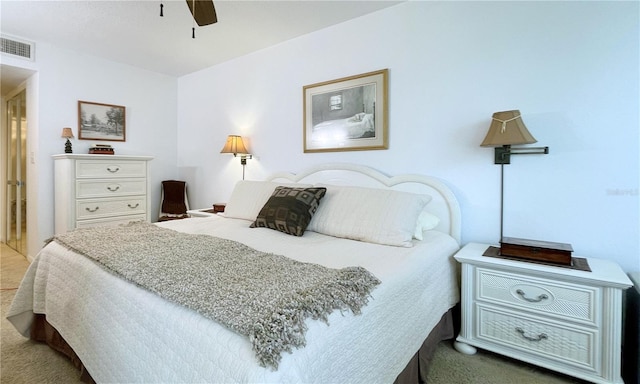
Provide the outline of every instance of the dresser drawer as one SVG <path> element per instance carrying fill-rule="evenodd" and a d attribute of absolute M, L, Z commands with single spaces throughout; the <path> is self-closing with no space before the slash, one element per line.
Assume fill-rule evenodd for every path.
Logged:
<path fill-rule="evenodd" d="M 592 325 L 596 325 L 596 303 L 601 294 L 598 287 L 586 286 L 566 283 L 501 271 L 481 268 L 477 268 L 476 273 L 478 292 L 477 290 L 478 299 L 493 303 L 498 303 L 513 307 L 523 308 L 538 313 L 546 313 L 556 315 L 562 319 L 571 318 Z"/>
<path fill-rule="evenodd" d="M 132 196 L 134 197 L 98 199 L 94 199 L 78 200 L 76 204 L 76 218 L 79 220 L 102 217 L 123 215 L 140 214 L 144 214 L 146 211 L 146 200 L 145 196 Z"/>
<path fill-rule="evenodd" d="M 146 221 L 146 215 L 132 215 L 130 216 L 122 216 L 110 218 L 93 219 L 89 220 L 83 220 L 77 221 L 77 228 L 87 228 L 101 226 L 114 226 L 119 225 L 126 224 L 132 221 Z"/>
<path fill-rule="evenodd" d="M 133 160 L 129 161 L 123 160 L 118 161 L 114 159 L 113 161 L 95 160 L 80 160 L 76 162 L 76 178 L 111 178 L 134 177 L 146 177 L 146 173 L 147 165 L 145 161 L 137 161 Z"/>
<path fill-rule="evenodd" d="M 600 368 L 595 351 L 600 350 L 598 330 L 593 328 L 579 327 L 570 323 L 557 322 L 546 319 L 537 319 L 496 307 L 477 304 L 477 333 L 474 337 L 496 344 L 512 348 L 565 364 L 570 364 L 591 372 L 599 372 Z"/>
<path fill-rule="evenodd" d="M 85 198 L 106 197 L 113 196 L 146 195 L 146 179 L 133 179 L 93 180 L 87 179 L 85 180 L 78 180 L 76 183 L 76 197 L 80 199 Z"/>

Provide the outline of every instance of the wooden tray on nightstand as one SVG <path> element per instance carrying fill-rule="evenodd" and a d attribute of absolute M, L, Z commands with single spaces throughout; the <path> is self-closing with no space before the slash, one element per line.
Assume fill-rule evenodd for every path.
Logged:
<path fill-rule="evenodd" d="M 502 237 L 500 251 L 501 255 L 530 260 L 546 262 L 553 264 L 571 265 L 572 259 L 572 254 L 573 250 L 571 244 L 544 241 L 507 237 Z"/>
<path fill-rule="evenodd" d="M 506 255 L 501 254 L 501 251 L 499 247 L 489 246 L 483 254 L 483 256 L 500 258 L 505 259 L 523 262 L 527 262 L 544 265 L 559 267 L 563 268 L 579 270 L 589 272 L 591 272 L 591 269 L 586 258 L 576 257 L 571 257 L 571 261 L 570 264 L 564 264 L 552 263 L 547 261 L 539 260 L 528 259 Z"/>

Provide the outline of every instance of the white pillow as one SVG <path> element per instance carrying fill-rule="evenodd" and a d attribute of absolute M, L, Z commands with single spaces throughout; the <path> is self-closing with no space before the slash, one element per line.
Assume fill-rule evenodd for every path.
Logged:
<path fill-rule="evenodd" d="M 440 219 L 436 216 L 428 212 L 423 210 L 420 214 L 418 218 L 415 230 L 413 237 L 418 240 L 423 240 L 423 231 L 431 230 L 437 227 L 440 223 Z"/>
<path fill-rule="evenodd" d="M 224 213 L 225 217 L 244 219 L 254 221 L 262 208 L 271 196 L 277 186 L 292 186 L 304 188 L 312 186 L 310 184 L 278 183 L 279 182 L 242 180 L 237 182 L 230 198 L 226 205 Z"/>
<path fill-rule="evenodd" d="M 346 238 L 380 244 L 409 247 L 413 246 L 412 239 L 415 232 L 417 220 L 425 205 L 431 200 L 431 196 L 383 189 L 324 185 L 315 185 L 325 187 L 327 191 L 316 213 L 313 217 L 307 229 L 313 231 L 337 237 Z"/>

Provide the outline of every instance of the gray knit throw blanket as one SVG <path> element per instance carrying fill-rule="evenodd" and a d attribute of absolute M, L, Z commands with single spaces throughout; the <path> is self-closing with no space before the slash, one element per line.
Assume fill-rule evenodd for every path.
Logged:
<path fill-rule="evenodd" d="M 283 351 L 291 352 L 293 347 L 305 346 L 306 318 L 326 320 L 333 310 L 348 310 L 358 315 L 362 307 L 367 304 L 370 292 L 381 282 L 363 267 L 349 267 L 341 269 L 331 269 L 315 264 L 299 262 L 282 256 L 258 251 L 238 242 L 205 235 L 186 234 L 143 222 L 135 222 L 124 226 L 78 229 L 50 239 L 101 264 L 107 270 L 167 299 L 192 309 L 206 317 L 212 319 L 241 334 L 249 337 L 261 366 L 277 370 Z"/>

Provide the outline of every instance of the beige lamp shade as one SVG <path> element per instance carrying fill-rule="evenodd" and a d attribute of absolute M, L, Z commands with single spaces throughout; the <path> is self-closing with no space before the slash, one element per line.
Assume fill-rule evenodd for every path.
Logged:
<path fill-rule="evenodd" d="M 242 155 L 248 155 L 249 153 L 246 148 L 244 144 L 241 136 L 235 135 L 229 135 L 227 139 L 226 143 L 220 153 L 231 153 L 235 156 L 239 154 Z"/>
<path fill-rule="evenodd" d="M 65 138 L 69 139 L 70 138 L 74 138 L 74 136 L 71 128 L 67 127 L 66 127 L 64 128 L 63 128 L 61 136 L 63 138 Z"/>
<path fill-rule="evenodd" d="M 481 145 L 484 147 L 496 147 L 506 145 L 510 145 L 529 144 L 537 142 L 527 129 L 521 117 L 519 110 L 511 110 L 511 111 L 494 112 L 489 130 Z"/>

